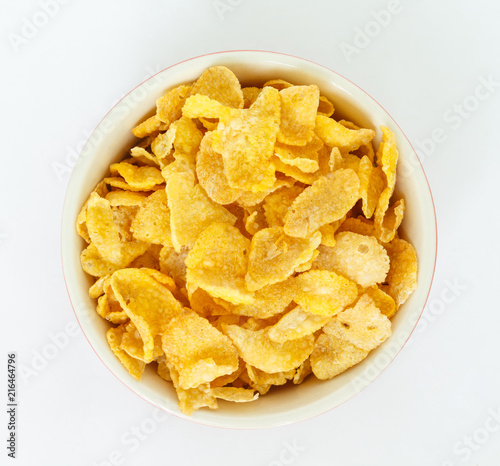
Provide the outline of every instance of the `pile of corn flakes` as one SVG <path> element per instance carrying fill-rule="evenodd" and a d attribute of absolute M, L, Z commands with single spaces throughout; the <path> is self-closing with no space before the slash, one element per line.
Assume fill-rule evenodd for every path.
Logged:
<path fill-rule="evenodd" d="M 333 117 L 334 106 L 315 85 L 293 85 L 279 78 L 265 83 L 262 87 L 242 87 L 234 73 L 224 66 L 208 68 L 196 82 L 173 88 L 157 101 L 156 113 L 132 130 L 140 140 L 123 161 L 110 165 L 110 174 L 94 189 L 78 216 L 76 229 L 88 244 L 81 254 L 82 270 L 97 279 L 88 292 L 97 302 L 96 312 L 111 324 L 106 336 L 113 353 L 136 379 L 140 379 L 147 364 L 153 364 L 159 376 L 175 385 L 181 410 L 188 415 L 200 407 L 217 408 L 217 399 L 248 403 L 267 393 L 273 385 L 301 384 L 311 373 L 320 380 L 331 379 L 361 361 L 391 335 L 391 318 L 417 286 L 417 258 L 413 246 L 397 235 L 405 210 L 405 199 L 393 199 L 398 155 L 394 134 L 382 126 L 382 141 L 375 152 L 372 142 L 376 132 Z"/>

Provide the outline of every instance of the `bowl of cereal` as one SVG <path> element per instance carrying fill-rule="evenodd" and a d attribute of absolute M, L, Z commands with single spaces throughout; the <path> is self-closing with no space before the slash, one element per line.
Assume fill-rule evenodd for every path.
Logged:
<path fill-rule="evenodd" d="M 238 51 L 209 54 L 185 61 L 161 71 L 131 91 L 101 121 L 83 148 L 68 185 L 62 221 L 62 252 L 64 276 L 74 312 L 91 346 L 110 371 L 139 396 L 169 413 L 204 424 L 233 428 L 259 428 L 290 424 L 321 414 L 352 398 L 384 370 L 405 344 L 423 311 L 434 273 L 437 245 L 435 213 L 430 189 L 414 149 L 389 114 L 359 87 L 329 69 L 306 60 L 272 52 Z"/>

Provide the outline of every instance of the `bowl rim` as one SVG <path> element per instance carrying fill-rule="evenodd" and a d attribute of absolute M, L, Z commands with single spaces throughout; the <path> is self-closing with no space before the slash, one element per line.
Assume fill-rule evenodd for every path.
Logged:
<path fill-rule="evenodd" d="M 63 202 L 63 207 L 61 215 L 61 230 L 60 243 L 61 261 L 64 283 L 73 313 L 85 338 L 96 355 L 113 376 L 136 395 L 154 407 L 178 418 L 206 426 L 233 430 L 254 430 L 271 428 L 295 424 L 315 418 L 329 412 L 353 399 L 381 376 L 394 361 L 403 349 L 418 325 L 424 311 L 431 292 L 436 270 L 438 251 L 438 227 L 435 203 L 429 181 L 417 152 L 404 132 L 389 112 L 370 94 L 346 77 L 326 66 L 309 59 L 290 54 L 280 52 L 256 49 L 233 49 L 206 53 L 185 59 L 168 66 L 146 78 L 131 89 L 125 94 L 108 110 L 88 136 L 82 148 L 67 185 Z M 419 165 L 421 172 L 425 179 L 433 211 L 433 226 L 435 231 L 434 242 L 434 255 L 432 269 L 427 294 L 422 302 L 422 307 L 408 335 L 395 354 L 391 356 L 389 363 L 371 380 L 358 391 L 353 393 L 342 401 L 319 412 L 314 413 L 307 417 L 303 416 L 295 420 L 282 422 L 276 421 L 261 425 L 247 427 L 236 425 L 220 424 L 202 419 L 187 416 L 180 412 L 174 412 L 156 403 L 136 390 L 123 379 L 106 363 L 90 340 L 78 315 L 70 291 L 66 274 L 64 247 L 64 220 L 67 216 L 68 204 L 68 195 L 74 174 L 83 153 L 96 132 L 109 114 L 136 90 L 148 81 L 165 72 L 182 64 L 211 56 L 223 56 L 236 53 L 249 54 L 264 54 L 287 58 L 308 63 L 321 68 L 328 72 L 349 83 L 364 94 L 381 109 L 398 129 L 412 150 Z"/>

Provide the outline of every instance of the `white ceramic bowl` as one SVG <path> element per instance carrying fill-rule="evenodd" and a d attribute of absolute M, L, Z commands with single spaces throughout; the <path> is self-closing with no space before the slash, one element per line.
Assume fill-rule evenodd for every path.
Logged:
<path fill-rule="evenodd" d="M 89 139 L 81 153 L 70 180 L 65 201 L 62 223 L 62 253 L 64 274 L 69 295 L 77 318 L 89 342 L 99 357 L 115 376 L 137 394 L 157 407 L 183 418 L 209 425 L 233 428 L 258 428 L 284 425 L 307 419 L 332 409 L 354 396 L 371 382 L 389 365 L 408 339 L 422 313 L 431 285 L 434 272 L 437 246 L 435 211 L 429 186 L 417 156 L 405 135 L 386 111 L 366 93 L 347 79 L 324 67 L 303 59 L 277 53 L 254 51 L 231 51 L 206 55 L 188 60 L 167 68 L 138 86 L 120 101 L 102 120 Z M 135 140 L 130 130 L 141 120 L 154 113 L 155 101 L 169 89 L 181 83 L 193 81 L 207 68 L 214 65 L 224 65 L 230 68 L 245 85 L 258 84 L 273 78 L 282 78 L 296 84 L 317 84 L 323 94 L 334 102 L 336 118 L 340 116 L 377 131 L 376 144 L 380 141 L 380 125 L 385 125 L 395 133 L 400 154 L 396 194 L 405 196 L 407 208 L 402 228 L 406 236 L 416 249 L 419 261 L 418 288 L 393 318 L 393 334 L 385 343 L 375 350 L 361 363 L 329 381 L 319 381 L 310 376 L 302 385 L 273 390 L 253 403 L 232 404 L 221 401 L 219 410 L 201 409 L 188 418 L 180 412 L 173 387 L 156 375 L 154 369 L 148 368 L 140 382 L 132 378 L 111 351 L 104 335 L 110 325 L 96 314 L 94 301 L 89 298 L 88 289 L 92 281 L 81 269 L 79 257 L 85 243 L 75 232 L 75 223 L 79 210 L 93 188 L 105 175 L 110 164 L 123 158 Z"/>

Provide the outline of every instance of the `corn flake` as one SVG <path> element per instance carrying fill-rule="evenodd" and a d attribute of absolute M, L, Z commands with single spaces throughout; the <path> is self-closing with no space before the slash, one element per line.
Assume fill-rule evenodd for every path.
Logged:
<path fill-rule="evenodd" d="M 249 257 L 248 270 L 246 277 L 248 289 L 254 291 L 268 285 L 282 281 L 294 273 L 297 267 L 307 262 L 312 258 L 314 251 L 321 241 L 321 235 L 318 231 L 309 238 L 294 238 L 286 235 L 282 227 L 265 228 L 257 232 L 252 239 Z"/>
<path fill-rule="evenodd" d="M 306 377 L 312 373 L 310 358 L 308 358 L 297 368 L 296 372 L 294 375 L 293 379 L 293 383 L 297 385 L 302 383 L 305 379 Z"/>
<path fill-rule="evenodd" d="M 122 177 L 112 176 L 114 177 L 106 177 L 103 181 L 108 185 L 112 187 L 127 191 L 137 191 L 135 192 L 144 191 L 152 191 L 164 188 L 164 185 L 156 185 L 149 189 L 145 189 L 132 186 L 125 181 Z"/>
<path fill-rule="evenodd" d="M 105 199 L 110 203 L 111 207 L 124 206 L 131 207 L 139 206 L 147 196 L 144 193 L 127 191 L 118 190 L 116 191 L 112 191 L 105 195 Z"/>
<path fill-rule="evenodd" d="M 194 388 L 204 383 L 209 382 L 220 376 L 233 373 L 238 367 L 238 354 L 230 339 L 215 328 L 205 319 L 199 316 L 194 311 L 186 311 L 176 317 L 172 318 L 168 324 L 162 337 L 162 346 L 167 359 L 174 367 L 178 374 L 178 386 L 184 389 Z"/>
<path fill-rule="evenodd" d="M 366 236 L 350 232 L 342 232 L 336 235 L 336 244 L 332 249 L 330 258 L 331 262 L 331 266 L 334 270 L 357 283 L 363 287 L 369 287 L 378 283 L 383 283 L 389 270 L 389 257 L 385 249 L 374 237 Z"/>
<path fill-rule="evenodd" d="M 347 341 L 328 334 L 321 334 L 316 341 L 315 346 L 310 358 L 311 366 L 312 371 L 317 378 L 321 380 L 328 380 L 343 372 L 362 361 L 368 355 L 368 351 L 358 348 Z"/>
<path fill-rule="evenodd" d="M 382 242 L 386 242 L 391 241 L 397 236 L 397 231 L 403 220 L 405 208 L 405 199 L 399 199 L 392 205 L 388 209 L 385 213 L 382 223 L 379 229 L 376 229 L 379 238 Z"/>
<path fill-rule="evenodd" d="M 118 227 L 114 222 L 114 218 L 110 203 L 106 199 L 99 196 L 94 192 L 91 195 L 86 208 L 86 225 L 89 237 L 101 256 L 108 261 L 114 263 L 120 263 L 122 256 L 122 242 L 119 233 Z"/>
<path fill-rule="evenodd" d="M 391 334 L 391 322 L 375 305 L 373 300 L 367 295 L 363 295 L 358 301 L 355 306 L 347 309 L 333 317 L 323 328 L 324 332 L 349 342 L 357 347 L 366 351 L 370 351 L 378 346 L 386 340 Z"/>
<path fill-rule="evenodd" d="M 244 101 L 243 109 L 248 109 L 255 101 L 260 93 L 262 89 L 261 88 L 253 87 L 243 87 L 242 90 Z"/>
<path fill-rule="evenodd" d="M 190 308 L 196 312 L 199 315 L 203 317 L 208 318 L 209 316 L 230 314 L 226 309 L 226 308 L 217 303 L 211 295 L 207 292 L 201 288 L 197 288 L 191 293 L 189 293 L 189 298 Z"/>
<path fill-rule="evenodd" d="M 337 231 L 345 220 L 345 216 L 341 219 L 336 221 L 329 224 L 324 225 L 318 229 L 322 235 L 321 244 L 330 247 L 334 247 L 336 243 L 335 235 Z"/>
<path fill-rule="evenodd" d="M 211 409 L 218 409 L 217 400 L 213 395 L 209 383 L 200 384 L 200 385 L 194 388 L 184 389 L 179 385 L 179 374 L 172 363 L 167 360 L 166 363 L 169 370 L 169 374 L 177 394 L 179 402 L 179 407 L 184 414 L 190 416 L 194 411 L 203 407 L 207 407 Z"/>
<path fill-rule="evenodd" d="M 157 108 L 157 112 L 156 114 L 159 121 L 168 125 L 180 118 L 182 107 L 191 89 L 191 86 L 185 85 L 181 85 L 169 91 L 163 96 L 157 100 L 156 104 Z"/>
<path fill-rule="evenodd" d="M 111 289 L 105 293 L 98 298 L 98 302 L 96 307 L 96 311 L 98 315 L 112 323 L 116 324 L 120 324 L 125 323 L 129 321 L 128 317 L 121 307 L 119 303 L 116 299 Z"/>
<path fill-rule="evenodd" d="M 125 332 L 125 325 L 121 325 L 118 327 L 112 327 L 107 331 L 106 336 L 108 342 L 113 352 L 123 365 L 136 380 L 140 380 L 145 368 L 145 363 L 142 361 L 132 357 L 120 348 L 123 335 Z"/>
<path fill-rule="evenodd" d="M 125 327 L 126 331 L 123 335 L 120 347 L 123 350 L 132 357 L 147 363 L 152 362 L 144 357 L 144 344 L 140 334 L 137 330 L 133 322 L 128 322 Z M 154 346 L 152 359 L 155 360 L 164 354 L 161 345 L 161 335 L 156 335 L 154 339 Z"/>
<path fill-rule="evenodd" d="M 394 231 L 384 227 L 384 218 L 389 207 L 389 203 L 394 191 L 396 180 L 396 168 L 398 157 L 398 153 L 394 134 L 388 128 L 381 126 L 383 135 L 382 140 L 376 155 L 377 165 L 381 167 L 386 177 L 386 185 L 379 198 L 375 212 L 375 225 L 377 229 L 378 235 L 383 242 L 390 242 L 394 237 Z"/>
<path fill-rule="evenodd" d="M 274 145 L 279 128 L 280 114 L 280 106 L 279 93 L 274 89 L 269 87 L 263 89 L 255 102 L 249 109 L 240 111 L 240 115 L 229 120 L 227 124 L 219 125 L 219 129 L 214 132 L 213 148 L 221 154 L 224 162 L 224 167 L 228 182 L 231 187 L 253 192 L 265 191 L 273 185 L 276 179 L 274 166 L 269 161 L 274 151 Z"/>
<path fill-rule="evenodd" d="M 88 243 L 91 242 L 86 224 L 86 216 L 87 208 L 91 195 L 89 197 L 82 207 L 77 217 L 76 226 L 77 233 Z M 96 194 L 100 197 L 104 197 L 108 194 L 108 189 L 106 184 L 104 180 L 97 184 L 97 185 L 92 192 Z"/>
<path fill-rule="evenodd" d="M 225 375 L 220 376 L 210 382 L 210 386 L 212 389 L 215 388 L 223 387 L 227 385 L 231 384 L 237 380 L 245 369 L 245 364 L 244 362 L 240 357 L 239 361 L 239 365 L 237 369 L 233 372 L 231 374 Z"/>
<path fill-rule="evenodd" d="M 340 226 L 337 231 L 338 233 L 346 231 L 355 233 L 367 236 L 372 236 L 376 237 L 376 233 L 375 226 L 373 222 L 361 216 L 359 217 L 351 217 L 346 219 Z"/>
<path fill-rule="evenodd" d="M 129 265 L 130 268 L 142 268 L 144 267 L 157 270 L 160 270 L 159 256 L 161 245 L 150 245 L 146 251 L 131 262 Z"/>
<path fill-rule="evenodd" d="M 299 306 L 297 306 L 286 314 L 274 325 L 268 330 L 269 338 L 272 340 L 279 343 L 283 343 L 288 340 L 292 340 L 312 334 L 323 327 L 328 321 L 329 317 L 310 313 L 305 311 Z"/>
<path fill-rule="evenodd" d="M 321 154 L 318 154 L 318 164 L 320 168 L 316 172 L 312 173 L 308 173 L 304 172 L 299 168 L 295 166 L 284 163 L 280 158 L 275 155 L 270 159 L 276 171 L 292 178 L 300 182 L 308 185 L 312 184 L 320 178 L 325 175 L 330 171 L 328 165 L 325 171 L 325 166 L 322 162 Z"/>
<path fill-rule="evenodd" d="M 317 112 L 327 117 L 329 117 L 334 114 L 335 109 L 333 103 L 326 97 L 320 94 Z"/>
<path fill-rule="evenodd" d="M 141 272 L 146 274 L 153 278 L 158 282 L 165 286 L 170 292 L 174 293 L 176 290 L 176 284 L 172 277 L 161 272 L 157 270 L 145 267 L 140 268 Z"/>
<path fill-rule="evenodd" d="M 170 211 L 168 207 L 168 202 L 165 190 L 158 190 L 145 199 L 142 203 L 131 225 L 131 230 L 135 238 L 138 240 L 154 244 L 161 244 L 170 247 L 172 246 L 170 227 Z"/>
<path fill-rule="evenodd" d="M 111 174 L 119 174 L 129 186 L 135 190 L 147 191 L 165 182 L 158 168 L 145 166 L 140 167 L 124 162 L 111 164 L 110 168 Z"/>
<path fill-rule="evenodd" d="M 369 143 L 375 135 L 375 131 L 368 129 L 349 129 L 333 119 L 320 114 L 318 114 L 316 118 L 316 124 L 315 129 L 316 133 L 329 148 L 337 147 L 342 154 L 351 152 L 357 149 L 361 146 Z"/>
<path fill-rule="evenodd" d="M 182 307 L 169 290 L 149 275 L 137 269 L 122 269 L 115 272 L 111 278 L 111 286 L 116 297 L 125 312 L 134 324 L 142 339 L 143 343 L 144 360 L 149 362 L 153 360 L 154 343 L 155 336 L 162 333 L 169 320 L 182 312 Z"/>
<path fill-rule="evenodd" d="M 216 152 L 212 146 L 212 132 L 207 132 L 201 142 L 199 152 L 197 156 L 196 171 L 200 184 L 205 190 L 208 196 L 215 202 L 222 205 L 230 204 L 237 200 L 243 192 L 241 190 L 230 187 L 224 171 L 224 165 L 222 155 Z"/>
<path fill-rule="evenodd" d="M 200 287 L 215 297 L 221 298 L 234 304 L 249 304 L 252 300 L 252 294 L 247 288 L 245 282 L 245 275 L 247 270 L 248 254 L 250 247 L 250 241 L 241 234 L 238 229 L 226 223 L 213 223 L 202 232 L 186 259 L 188 288 Z"/>
<path fill-rule="evenodd" d="M 135 127 L 132 131 L 135 136 L 139 138 L 143 138 L 153 133 L 159 129 L 162 123 L 160 119 L 155 114 Z"/>
<path fill-rule="evenodd" d="M 297 197 L 303 192 L 304 188 L 293 185 L 295 186 L 281 188 L 270 194 L 264 199 L 264 210 L 267 223 L 269 227 L 284 227 L 284 218 L 287 211 Z"/>
<path fill-rule="evenodd" d="M 231 339 L 238 350 L 241 358 L 247 363 L 267 373 L 272 373 L 288 371 L 297 367 L 311 354 L 314 346 L 314 337 L 310 335 L 300 338 L 282 343 L 278 343 L 271 340 L 266 329 L 255 331 L 247 330 L 236 325 L 227 325 L 223 327 L 224 331 Z"/>
<path fill-rule="evenodd" d="M 194 175 L 188 172 L 172 174 L 167 184 L 166 189 L 170 211 L 171 235 L 172 242 L 176 251 L 180 251 L 182 246 L 193 247 L 196 240 L 202 231 L 214 222 L 224 222 L 233 225 L 236 219 L 230 212 L 210 199 L 204 190 L 199 184 L 195 184 Z"/>
<path fill-rule="evenodd" d="M 259 398 L 259 393 L 255 393 L 255 390 L 251 389 L 240 388 L 232 387 L 220 387 L 211 389 L 212 395 L 219 399 L 227 401 L 238 402 L 249 402 L 254 401 Z"/>
<path fill-rule="evenodd" d="M 375 285 L 364 290 L 364 294 L 368 295 L 373 301 L 375 305 L 387 318 L 391 318 L 395 314 L 397 309 L 396 304 L 393 298 Z"/>
<path fill-rule="evenodd" d="M 266 286 L 256 291 L 251 302 L 247 304 L 234 305 L 228 302 L 218 301 L 220 305 L 224 307 L 229 312 L 233 314 L 252 317 L 262 319 L 266 319 L 278 314 L 282 313 L 293 300 L 298 290 L 294 276 L 283 281 L 270 285 Z"/>
<path fill-rule="evenodd" d="M 394 238 L 386 247 L 390 260 L 390 267 L 386 280 L 388 284 L 388 294 L 392 296 L 398 307 L 404 303 L 417 286 L 417 271 L 418 265 L 416 252 L 413 246 L 405 240 Z"/>
<path fill-rule="evenodd" d="M 208 97 L 221 103 L 222 105 L 239 109 L 243 108 L 243 95 L 239 81 L 232 71 L 223 66 L 214 66 L 205 71 L 192 86 L 191 95 L 200 94 Z"/>
<path fill-rule="evenodd" d="M 95 245 L 91 243 L 87 248 L 82 251 L 80 257 L 82 268 L 89 275 L 96 277 L 102 277 L 110 274 L 119 269 L 123 265 L 112 263 L 101 256 Z"/>
<path fill-rule="evenodd" d="M 184 116 L 183 115 L 180 119 L 172 123 L 171 127 L 175 133 L 173 144 L 175 151 L 173 155 L 176 160 L 182 160 L 189 164 L 194 166 L 196 162 L 196 158 L 203 135 L 193 120 Z"/>
<path fill-rule="evenodd" d="M 156 359 L 157 365 L 157 372 L 160 377 L 165 380 L 169 382 L 172 382 L 172 378 L 170 374 L 170 371 L 167 364 L 165 356 L 164 355 L 160 356 Z"/>
<path fill-rule="evenodd" d="M 310 141 L 314 134 L 315 121 L 319 102 L 319 88 L 313 84 L 309 86 L 293 86 L 283 89 L 279 92 L 281 100 L 281 121 L 279 131 L 277 135 L 277 141 L 285 144 L 303 146 Z"/>
<path fill-rule="evenodd" d="M 174 161 L 172 153 L 173 148 L 174 140 L 176 136 L 176 126 L 172 126 L 164 133 L 159 133 L 151 143 L 151 149 L 157 160 L 161 168 L 165 167 Z"/>
<path fill-rule="evenodd" d="M 268 86 L 276 89 L 279 91 L 289 88 L 293 86 L 293 84 L 289 83 L 289 82 L 282 79 L 273 79 L 265 82 L 263 86 L 264 87 Z"/>
<path fill-rule="evenodd" d="M 109 274 L 99 278 L 93 283 L 89 289 L 89 295 L 91 299 L 95 299 L 99 298 L 103 293 L 104 295 L 104 287 L 105 281 L 109 279 L 110 275 Z"/>
<path fill-rule="evenodd" d="M 137 146 L 130 149 L 130 154 L 133 158 L 133 162 L 139 163 L 143 165 L 154 166 L 158 166 L 159 164 L 157 157 L 153 154 L 149 152 L 144 148 L 139 146 Z"/>
<path fill-rule="evenodd" d="M 372 217 L 378 202 L 380 195 L 385 187 L 385 180 L 383 172 L 379 167 L 374 167 L 370 159 L 366 155 L 360 160 L 357 173 L 360 180 L 360 196 L 362 200 L 362 207 L 364 215 L 368 219 Z"/>
<path fill-rule="evenodd" d="M 324 225 L 338 220 L 345 216 L 359 198 L 359 179 L 354 171 L 347 169 L 341 169 L 332 173 L 330 177 L 323 177 L 316 181 L 295 199 L 285 217 L 285 232 L 291 236 L 304 238 L 310 235 Z"/>
<path fill-rule="evenodd" d="M 311 270 L 296 277 L 297 284 L 299 289 L 294 301 L 301 306 L 304 311 L 320 316 L 332 316 L 343 310 L 346 306 L 352 303 L 358 297 L 358 291 L 355 283 L 333 272 L 325 270 Z"/>
<path fill-rule="evenodd" d="M 322 148 L 323 144 L 321 140 L 313 134 L 310 141 L 308 141 L 304 146 L 295 146 L 282 144 L 277 142 L 275 145 L 275 155 L 285 164 L 296 167 L 305 173 L 314 173 L 319 170 L 319 152 Z"/>
<path fill-rule="evenodd" d="M 295 374 L 295 370 L 293 369 L 286 371 L 272 373 L 268 373 L 261 370 L 246 363 L 246 368 L 249 379 L 257 386 L 276 385 L 283 385 L 293 378 Z"/>
<path fill-rule="evenodd" d="M 226 106 L 215 100 L 211 99 L 207 96 L 198 94 L 189 97 L 182 109 L 182 114 L 186 117 L 193 119 L 195 118 L 209 120 L 219 120 L 220 122 L 227 123 L 232 119 L 242 115 L 242 111 Z M 213 130 L 217 128 L 212 128 L 209 130 Z"/>
<path fill-rule="evenodd" d="M 160 271 L 171 275 L 179 288 L 185 286 L 186 282 L 186 267 L 185 260 L 188 253 L 188 249 L 184 247 L 178 253 L 174 248 L 164 247 L 160 250 L 159 259 Z"/>

